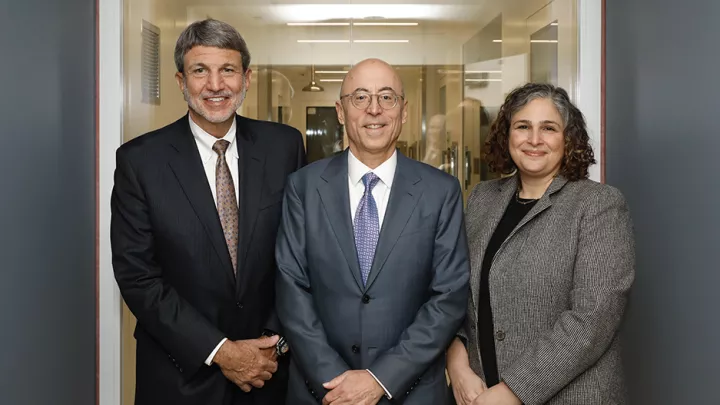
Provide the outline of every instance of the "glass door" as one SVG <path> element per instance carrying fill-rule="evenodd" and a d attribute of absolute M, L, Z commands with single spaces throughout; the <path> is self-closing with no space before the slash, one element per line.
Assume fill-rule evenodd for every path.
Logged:
<path fill-rule="evenodd" d="M 501 177 L 499 173 L 494 173 L 489 170 L 485 156 L 485 146 L 492 123 L 495 119 L 506 95 L 515 88 L 529 82 L 544 82 L 563 87 L 573 99 L 576 93 L 578 45 L 577 32 L 577 0 L 554 0 L 549 3 L 529 0 L 519 3 L 517 7 L 500 7 L 498 13 L 483 24 L 462 46 L 463 60 L 462 138 L 463 142 L 460 163 L 462 170 L 461 181 L 466 197 L 479 182 Z"/>

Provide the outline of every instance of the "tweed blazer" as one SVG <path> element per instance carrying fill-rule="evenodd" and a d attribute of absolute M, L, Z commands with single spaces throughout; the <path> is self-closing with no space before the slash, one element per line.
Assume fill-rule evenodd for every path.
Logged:
<path fill-rule="evenodd" d="M 634 279 L 634 237 L 628 208 L 622 194 L 615 188 L 588 180 L 568 181 L 562 177 L 556 177 L 546 192 L 500 247 L 493 260 L 489 276 L 489 287 L 499 376 L 526 405 L 543 404 L 621 404 L 627 402 L 618 334 L 629 291 Z M 478 343 L 477 308 L 482 260 L 489 241 L 517 188 L 517 175 L 506 178 L 484 182 L 476 186 L 468 199 L 466 221 L 471 263 L 471 293 L 466 321 L 460 335 L 465 335 L 471 368 L 484 379 Z"/>

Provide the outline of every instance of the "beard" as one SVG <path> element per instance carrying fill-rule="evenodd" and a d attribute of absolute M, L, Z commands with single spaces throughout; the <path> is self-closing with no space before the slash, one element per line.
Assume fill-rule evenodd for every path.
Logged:
<path fill-rule="evenodd" d="M 236 112 L 241 106 L 246 96 L 247 90 L 245 77 L 243 75 L 242 82 L 242 89 L 239 95 L 228 90 L 217 92 L 202 92 L 196 97 L 192 97 L 189 92 L 186 79 L 183 79 L 183 93 L 185 100 L 188 104 L 189 108 L 209 122 L 216 124 L 222 123 L 228 120 L 236 114 Z M 202 104 L 203 99 L 212 97 L 225 97 L 229 99 L 235 99 L 233 106 L 226 111 L 214 112 L 207 111 Z"/>

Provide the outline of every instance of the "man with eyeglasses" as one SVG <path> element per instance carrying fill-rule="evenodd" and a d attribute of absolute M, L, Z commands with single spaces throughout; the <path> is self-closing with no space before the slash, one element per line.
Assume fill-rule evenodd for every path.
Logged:
<path fill-rule="evenodd" d="M 312 164 L 290 175 L 284 196 L 283 215 L 275 252 L 279 271 L 276 281 L 276 310 L 292 348 L 287 404 L 360 405 L 395 402 L 411 405 L 440 405 L 448 403 L 449 394 L 445 376 L 445 351 L 464 318 L 468 295 L 469 266 L 460 187 L 455 178 L 430 166 L 404 157 L 395 147 L 408 114 L 401 80 L 393 67 L 380 60 L 370 58 L 355 65 L 345 77 L 336 107 L 339 120 L 345 127 L 350 147 L 343 153 Z"/>

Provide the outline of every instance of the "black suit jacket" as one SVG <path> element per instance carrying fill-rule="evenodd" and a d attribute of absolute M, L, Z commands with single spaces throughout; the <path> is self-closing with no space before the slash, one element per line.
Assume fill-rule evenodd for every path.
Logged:
<path fill-rule="evenodd" d="M 283 192 L 288 175 L 305 164 L 306 160 L 301 133 L 283 124 L 258 121 L 237 116 L 237 141 L 239 156 L 239 238 L 237 278 L 234 273 L 216 207 L 186 115 L 174 123 L 130 141 L 118 148 L 112 204 L 111 238 L 114 272 L 123 297 L 138 321 L 136 330 L 137 352 L 136 405 L 208 405 L 271 404 L 283 402 L 287 371 L 283 366 L 265 388 L 246 394 L 225 378 L 217 365 L 205 366 L 204 361 L 224 337 L 233 340 L 258 338 L 265 328 L 282 333 L 274 311 L 275 243 L 280 220 Z"/>

